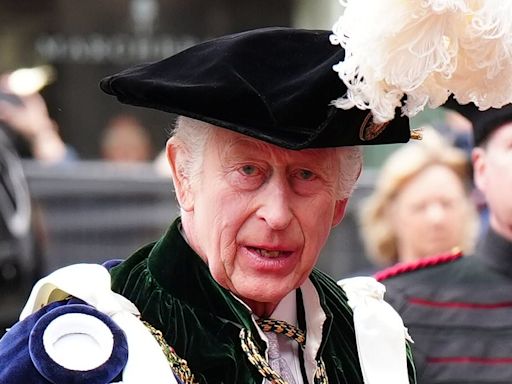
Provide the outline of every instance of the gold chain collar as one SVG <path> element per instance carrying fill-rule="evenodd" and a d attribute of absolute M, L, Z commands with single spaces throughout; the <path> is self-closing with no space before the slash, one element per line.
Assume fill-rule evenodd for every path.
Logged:
<path fill-rule="evenodd" d="M 276 371 L 271 368 L 267 360 L 262 356 L 253 340 L 251 332 L 243 328 L 239 334 L 241 342 L 241 346 L 248 359 L 257 369 L 262 376 L 273 384 L 288 384 Z M 255 320 L 263 332 L 273 332 L 284 335 L 298 342 L 302 349 L 305 347 L 306 337 L 305 332 L 294 326 L 283 321 L 272 319 L 260 319 Z M 317 362 L 317 368 L 315 372 L 314 381 L 315 384 L 328 384 L 328 380 L 325 365 L 321 357 Z"/>
<path fill-rule="evenodd" d="M 273 384 L 288 384 L 277 372 L 272 369 L 266 359 L 260 353 L 254 342 L 250 331 L 243 329 L 240 332 L 241 346 L 248 359 L 258 370 L 261 375 Z M 147 322 L 143 321 L 145 325 L 150 331 L 157 341 L 162 349 L 173 372 L 186 384 L 198 384 L 190 369 L 186 360 L 179 357 L 172 347 L 170 347 L 164 338 L 162 332 L 155 328 Z M 297 341 L 302 348 L 304 348 L 306 340 L 305 332 L 292 325 L 282 321 L 271 319 L 261 319 L 256 321 L 264 332 L 273 332 L 283 334 Z M 315 372 L 314 381 L 315 384 L 328 384 L 328 380 L 325 365 L 321 357 L 317 362 L 317 368 Z"/>
<path fill-rule="evenodd" d="M 195 379 L 194 375 L 191 373 L 190 369 L 186 360 L 179 357 L 173 348 L 169 346 L 164 337 L 161 331 L 155 328 L 150 324 L 143 320 L 144 325 L 147 327 L 159 344 L 163 352 L 166 357 L 170 367 L 173 372 L 178 378 L 186 384 L 196 384 L 198 383 Z"/>

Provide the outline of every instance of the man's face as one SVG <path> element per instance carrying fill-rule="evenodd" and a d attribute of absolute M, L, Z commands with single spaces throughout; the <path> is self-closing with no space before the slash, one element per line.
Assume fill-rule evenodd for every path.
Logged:
<path fill-rule="evenodd" d="M 493 229 L 512 241 L 512 199 L 510 196 L 512 189 L 512 121 L 502 126 L 492 133 L 485 149 L 479 148 L 475 148 L 473 152 L 473 159 L 475 175 L 475 181 L 478 187 L 485 195 L 490 211 L 490 224 Z"/>
<path fill-rule="evenodd" d="M 216 129 L 206 146 L 202 173 L 189 192 L 191 208 L 187 213 L 191 218 L 192 246 L 207 263 L 213 276 L 219 283 L 249 304 L 276 303 L 305 280 L 313 268 L 332 227 L 341 221 L 347 200 L 337 200 L 337 187 L 340 165 L 333 149 L 291 151 L 223 129 Z"/>

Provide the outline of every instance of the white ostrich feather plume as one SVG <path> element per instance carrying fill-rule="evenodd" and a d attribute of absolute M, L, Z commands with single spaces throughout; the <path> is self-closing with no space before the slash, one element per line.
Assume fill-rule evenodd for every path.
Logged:
<path fill-rule="evenodd" d="M 359 108 L 372 110 L 375 121 L 380 123 L 388 121 L 394 117 L 396 108 L 400 107 L 405 115 L 413 116 L 426 107 L 435 108 L 443 104 L 451 93 L 462 104 L 472 102 L 483 110 L 491 107 L 498 108 L 512 102 L 512 1 L 508 0 L 339 0 L 346 9 L 333 28 L 332 43 L 341 45 L 345 51 L 345 59 L 333 67 L 347 87 L 347 93 L 332 102 L 335 106 L 346 109 L 355 106 Z"/>

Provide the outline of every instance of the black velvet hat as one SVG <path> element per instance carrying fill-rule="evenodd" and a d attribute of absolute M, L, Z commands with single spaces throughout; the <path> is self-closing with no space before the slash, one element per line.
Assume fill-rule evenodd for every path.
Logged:
<path fill-rule="evenodd" d="M 332 106 L 331 101 L 345 94 L 346 88 L 332 67 L 342 59 L 344 54 L 342 48 L 332 45 L 329 40 L 330 31 L 317 31 L 286 28 L 264 28 L 221 37 L 199 44 L 163 60 L 129 69 L 103 79 L 100 84 L 103 91 L 116 96 L 121 103 L 151 108 L 189 117 L 216 125 L 290 149 L 312 148 L 405 142 L 410 139 L 409 120 L 405 117 L 399 116 L 385 124 L 374 124 L 371 112 L 353 108 L 345 111 Z"/>
<path fill-rule="evenodd" d="M 464 104 L 460 104 L 451 96 L 443 106 L 447 108 L 456 111 L 471 121 L 473 130 L 474 142 L 474 146 L 479 146 L 489 137 L 492 132 L 504 124 L 512 121 L 512 104 L 506 105 L 499 109 L 491 108 L 481 111 L 472 103 Z"/>

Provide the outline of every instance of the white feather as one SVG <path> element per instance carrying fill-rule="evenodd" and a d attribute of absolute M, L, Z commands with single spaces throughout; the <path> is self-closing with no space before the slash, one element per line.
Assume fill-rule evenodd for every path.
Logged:
<path fill-rule="evenodd" d="M 404 114 L 412 117 L 426 106 L 433 108 L 443 104 L 451 93 L 460 101 L 471 101 L 481 108 L 500 107 L 512 101 L 512 1 L 504 0 L 339 0 L 345 7 L 345 11 L 333 28 L 332 43 L 341 45 L 345 51 L 345 59 L 333 68 L 347 87 L 347 93 L 332 103 L 341 109 L 356 106 L 362 109 L 371 109 L 377 122 L 387 121 L 394 117 L 396 108 L 401 106 Z M 406 104 L 401 102 L 407 96 Z"/>

